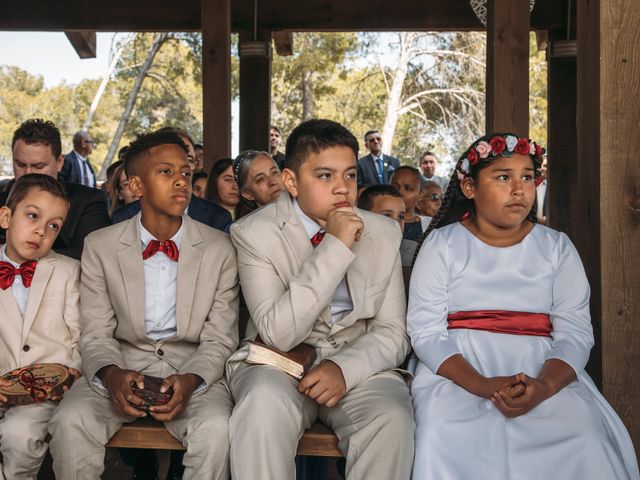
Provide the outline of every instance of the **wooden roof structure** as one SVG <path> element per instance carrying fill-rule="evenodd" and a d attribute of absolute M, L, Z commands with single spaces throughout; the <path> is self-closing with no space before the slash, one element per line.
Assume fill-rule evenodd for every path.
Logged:
<path fill-rule="evenodd" d="M 591 311 L 598 344 L 592 353 L 590 371 L 628 427 L 638 449 L 640 443 L 640 308 L 640 163 L 636 138 L 640 117 L 640 1 L 634 0 L 537 0 L 531 16 L 526 0 L 488 0 L 487 55 L 487 130 L 528 132 L 528 28 L 546 32 L 549 39 L 548 69 L 550 218 L 552 226 L 568 233 L 580 252 L 592 287 Z M 484 30 L 466 0 L 205 0 L 100 0 L 67 0 L 55 3 L 36 0 L 0 1 L 0 30 L 58 30 L 72 33 L 106 31 L 203 31 L 204 142 L 206 146 L 207 163 L 230 154 L 231 125 L 230 96 L 230 33 L 239 32 L 241 41 L 252 38 L 254 30 L 264 41 L 296 31 Z M 270 113 L 270 55 L 240 57 L 241 147 L 265 148 L 267 144 Z M 90 43 L 90 38 L 75 35 L 77 41 Z"/>

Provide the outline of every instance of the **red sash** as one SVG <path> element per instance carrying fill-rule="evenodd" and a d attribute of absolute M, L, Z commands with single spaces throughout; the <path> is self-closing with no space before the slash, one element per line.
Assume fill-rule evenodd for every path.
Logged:
<path fill-rule="evenodd" d="M 484 310 L 480 311 L 463 311 L 448 315 L 448 329 L 460 329 L 464 328 L 469 329 L 520 335 L 541 336 L 549 336 L 553 329 L 548 314 L 510 311 L 492 310 Z"/>

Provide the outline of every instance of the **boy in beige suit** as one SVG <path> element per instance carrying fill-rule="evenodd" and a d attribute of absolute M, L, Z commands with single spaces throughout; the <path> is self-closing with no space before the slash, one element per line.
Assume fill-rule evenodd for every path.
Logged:
<path fill-rule="evenodd" d="M 299 382 L 273 367 L 242 363 L 247 351 L 245 346 L 231 358 L 227 366 L 235 407 L 230 422 L 232 476 L 234 480 L 295 479 L 294 457 L 300 436 L 318 417 L 335 431 L 346 459 L 347 479 L 409 479 L 412 467 L 414 426 L 409 390 L 402 376 L 392 370 L 402 362 L 409 350 L 405 321 L 406 306 L 399 251 L 401 236 L 396 224 L 383 217 L 355 209 L 358 143 L 354 136 L 339 124 L 325 120 L 311 120 L 300 125 L 289 135 L 283 179 L 288 193 L 232 226 L 232 240 L 237 251 L 240 281 L 251 317 L 247 333 L 249 339 L 259 333 L 264 342 L 284 352 L 303 342 L 317 347 L 318 361 Z"/>
<path fill-rule="evenodd" d="M 130 404 L 140 405 L 144 402 L 131 391 L 131 382 L 143 388 L 144 374 L 164 378 L 164 389 L 173 388 L 174 394 L 167 405 L 151 407 L 150 416 L 163 422 L 170 433 L 183 442 L 187 450 L 184 459 L 184 479 L 227 479 L 229 472 L 228 420 L 232 407 L 227 385 L 223 377 L 225 362 L 237 346 L 237 310 L 238 290 L 236 256 L 227 235 L 190 219 L 184 213 L 191 195 L 191 172 L 183 141 L 173 132 L 154 132 L 140 137 L 131 144 L 125 163 L 130 188 L 141 200 L 141 212 L 132 219 L 96 232 L 87 238 L 82 258 L 81 309 L 83 324 L 80 346 L 86 376 L 68 392 L 50 424 L 55 476 L 63 480 L 98 479 L 103 471 L 105 444 L 121 425 L 146 415 Z"/>
<path fill-rule="evenodd" d="M 79 318 L 79 262 L 53 252 L 51 248 L 66 217 L 69 205 L 64 188 L 58 180 L 43 174 L 28 174 L 21 177 L 12 188 L 5 207 L 0 208 L 0 226 L 7 230 L 6 243 L 0 250 L 0 358 L 0 374 L 35 363 L 58 363 L 68 366 L 74 378 L 80 376 L 80 356 L 77 346 L 80 331 Z M 0 394 L 0 449 L 4 462 L 0 466 L 0 479 L 16 480 L 35 479 L 47 449 L 47 424 L 57 406 L 56 402 L 48 401 L 9 408 L 3 403 L 8 400 Z M 0 380 L 0 384 L 7 386 L 12 383 Z"/>

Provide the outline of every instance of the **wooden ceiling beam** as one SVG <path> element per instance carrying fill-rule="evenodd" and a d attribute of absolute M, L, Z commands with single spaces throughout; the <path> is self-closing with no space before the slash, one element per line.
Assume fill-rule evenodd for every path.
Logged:
<path fill-rule="evenodd" d="M 96 32 L 86 31 L 65 31 L 65 34 L 78 55 L 80 59 L 96 58 Z"/>
<path fill-rule="evenodd" d="M 281 31 L 277 32 L 273 32 L 272 36 L 275 48 L 277 54 L 281 56 L 289 56 L 293 55 L 293 33 L 286 31 Z"/>
<path fill-rule="evenodd" d="M 284 30 L 295 31 L 340 31 L 453 30 L 483 30 L 482 26 L 471 9 L 468 0 L 404 0 L 400 2 L 390 2 L 386 0 L 304 0 L 264 0 L 259 4 L 258 19 L 259 28 L 274 31 Z M 201 0 L 138 0 L 134 2 L 127 0 L 66 0 L 62 2 L 43 2 L 39 0 L 22 0 L 18 2 L 4 2 L 0 19 L 0 30 L 52 31 L 71 30 L 112 31 L 197 31 L 201 29 Z M 563 3 L 556 0 L 537 0 L 531 19 L 531 29 L 555 29 L 563 27 Z M 231 0 L 232 31 L 253 30 L 253 0 Z"/>

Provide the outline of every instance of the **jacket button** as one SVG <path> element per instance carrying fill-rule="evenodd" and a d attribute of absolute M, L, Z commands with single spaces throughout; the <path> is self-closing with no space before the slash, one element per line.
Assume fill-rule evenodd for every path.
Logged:
<path fill-rule="evenodd" d="M 24 352 L 28 352 L 30 350 L 30 346 L 28 344 L 23 346 L 23 350 Z"/>
<path fill-rule="evenodd" d="M 164 351 L 162 349 L 158 349 L 157 352 L 157 353 L 159 356 L 163 356 L 164 355 Z"/>

